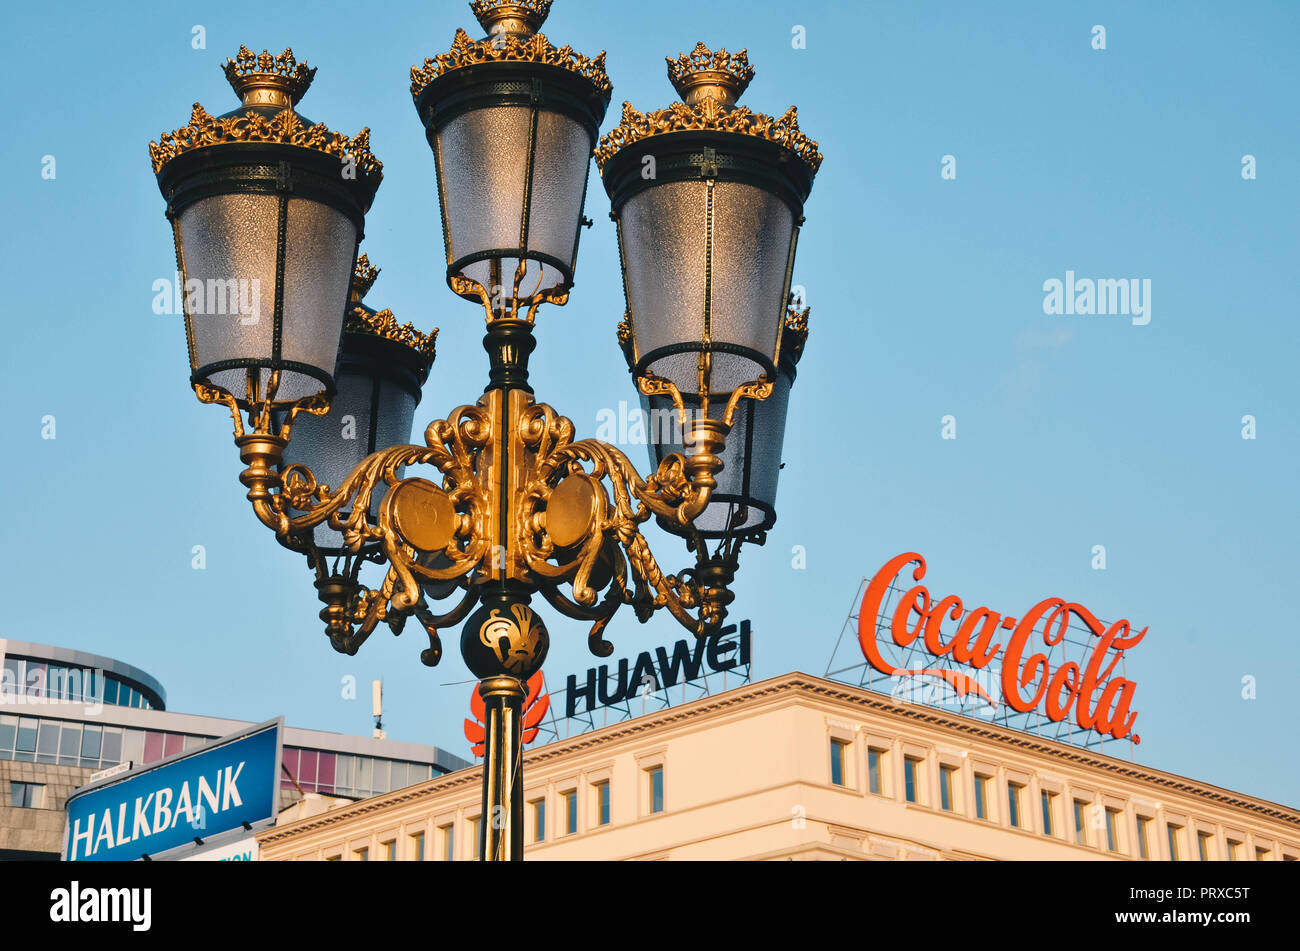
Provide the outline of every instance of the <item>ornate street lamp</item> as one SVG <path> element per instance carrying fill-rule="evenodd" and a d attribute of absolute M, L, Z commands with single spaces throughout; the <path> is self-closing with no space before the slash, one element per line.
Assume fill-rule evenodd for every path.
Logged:
<path fill-rule="evenodd" d="M 699 637 L 717 630 L 727 613 L 735 546 L 720 569 L 700 538 L 738 538 L 730 519 L 718 527 L 712 495 L 735 480 L 723 465 L 750 472 L 724 503 L 765 505 L 763 525 L 774 510 L 769 460 L 751 448 L 784 430 L 784 401 L 746 413 L 746 447 L 734 452 L 726 442 L 741 404 L 787 392 L 796 358 L 780 344 L 797 226 L 818 155 L 789 116 L 777 122 L 733 107 L 737 81 L 684 58 L 680 76 L 693 104 L 674 108 L 708 117 L 688 141 L 707 148 L 693 178 L 678 169 L 690 147 L 671 128 L 629 129 L 630 106 L 599 152 L 620 224 L 634 368 L 643 394 L 670 399 L 682 427 L 682 451 L 657 453 L 653 475 L 642 477 L 617 447 L 575 436 L 574 423 L 535 399 L 527 376 L 536 314 L 543 303 L 565 304 L 572 284 L 590 158 L 611 92 L 602 54 L 591 60 L 538 34 L 551 0 L 476 0 L 470 5 L 487 35 L 476 42 L 459 30 L 451 51 L 411 69 L 413 97 L 434 154 L 450 288 L 483 306 L 490 371 L 484 395 L 426 427 L 423 445 L 381 445 L 408 429 L 419 387 L 376 388 L 375 380 L 423 380 L 425 347 L 406 334 L 407 353 L 378 355 L 360 366 L 353 332 L 340 335 L 345 287 L 331 258 L 312 281 L 281 282 L 287 247 L 328 247 L 339 225 L 320 213 L 295 233 L 294 202 L 304 198 L 336 211 L 347 203 L 291 164 L 278 191 L 278 241 L 242 258 L 228 251 L 221 264 L 276 261 L 275 317 L 313 312 L 312 345 L 333 351 L 288 367 L 284 352 L 258 353 L 237 365 L 249 380 L 243 398 L 215 377 L 233 356 L 193 361 L 199 398 L 231 407 L 250 503 L 281 544 L 316 558 L 323 618 L 335 649 L 351 652 L 383 621 L 397 634 L 414 614 L 431 640 L 421 659 L 431 666 L 442 656 L 438 631 L 462 622 L 461 655 L 479 681 L 486 715 L 481 854 L 490 860 L 522 857 L 521 708 L 528 678 L 543 665 L 550 637 L 530 603 L 537 594 L 564 616 L 591 622 L 589 648 L 600 657 L 613 651 L 601 634 L 618 608 L 630 604 L 641 622 L 664 608 Z M 179 218 L 178 251 L 184 267 L 194 245 L 244 248 L 262 223 L 254 208 L 207 223 L 191 237 L 176 197 L 184 160 L 205 169 L 250 128 L 294 129 L 281 148 L 321 142 L 281 94 L 269 118 L 261 112 L 217 137 L 181 132 L 150 147 L 173 221 Z M 700 555 L 694 568 L 666 575 L 640 531 L 652 516 L 692 541 Z M 322 438 L 355 391 L 355 376 L 371 421 L 367 445 L 341 448 Z M 378 167 L 366 154 L 362 176 L 333 183 L 339 195 L 355 197 L 348 240 L 358 239 Z M 655 301 L 647 285 L 657 277 L 666 288 L 702 288 L 703 315 Z M 624 183 L 623 167 L 657 155 L 667 191 Z M 364 587 L 352 567 L 362 558 L 387 567 L 378 588 Z M 290 67 L 257 59 L 259 82 L 267 88 Z M 284 392 L 287 370 L 317 381 L 313 393 Z M 305 448 L 288 441 L 301 410 L 326 418 L 301 422 L 297 433 L 316 432 Z M 356 156 L 356 141 L 330 139 L 332 155 Z M 229 170 L 216 180 L 216 194 L 238 193 Z M 427 604 L 459 594 L 454 608 L 436 616 Z M 327 551 L 344 560 L 345 571 L 319 568 Z M 703 207 L 702 243 L 686 234 Z"/>

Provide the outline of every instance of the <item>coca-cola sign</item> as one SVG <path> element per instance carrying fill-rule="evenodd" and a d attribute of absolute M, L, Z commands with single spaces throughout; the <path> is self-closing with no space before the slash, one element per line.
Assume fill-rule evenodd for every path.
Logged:
<path fill-rule="evenodd" d="M 887 561 L 866 586 L 858 618 L 858 637 L 863 654 L 870 666 L 889 676 L 938 677 L 952 687 L 960 698 L 972 693 L 996 708 L 1002 702 L 1021 714 L 1037 710 L 1056 723 L 1071 717 L 1080 728 L 1140 744 L 1140 736 L 1131 733 L 1138 714 L 1131 709 L 1136 683 L 1115 673 L 1125 651 L 1143 641 L 1148 628 L 1133 632 L 1127 619 L 1106 625 L 1081 604 L 1049 597 L 1032 606 L 1022 617 L 1006 616 L 982 606 L 967 611 L 961 598 L 952 594 L 934 601 L 922 580 L 927 572 L 925 558 L 917 552 L 906 552 Z M 943 665 L 902 670 L 883 657 L 877 627 L 886 593 L 894 588 L 902 591 L 889 622 L 889 637 L 900 649 L 918 644 Z M 1084 662 L 1064 661 L 1053 667 L 1049 657 L 1065 637 L 1072 615 L 1089 630 L 1089 653 Z M 996 698 L 973 675 L 987 668 L 997 658 L 1001 665 Z M 899 577 L 913 564 L 911 588 Z M 960 622 L 946 630 L 944 622 Z M 1040 643 L 1047 650 L 1035 652 Z"/>

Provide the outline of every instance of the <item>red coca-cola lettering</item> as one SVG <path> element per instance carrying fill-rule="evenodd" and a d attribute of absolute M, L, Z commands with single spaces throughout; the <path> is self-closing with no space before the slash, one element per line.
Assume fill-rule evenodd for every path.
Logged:
<path fill-rule="evenodd" d="M 899 669 L 881 655 L 876 630 L 885 596 L 909 565 L 916 564 L 911 573 L 914 584 L 899 597 L 890 622 L 891 639 L 902 648 L 921 640 L 928 654 L 940 658 L 949 656 L 958 664 L 981 670 L 1001 653 L 1001 699 L 1020 714 L 1041 708 L 1050 721 L 1061 722 L 1073 713 L 1077 725 L 1118 739 L 1131 736 L 1135 744 L 1141 739 L 1131 732 L 1138 714 L 1130 710 L 1137 683 L 1113 674 L 1125 651 L 1143 641 L 1148 628 L 1133 632 L 1127 619 L 1105 626 L 1085 606 L 1059 598 L 1043 598 L 1019 619 L 1003 616 L 985 607 L 974 608 L 960 622 L 951 640 L 942 640 L 942 623 L 962 617 L 963 600 L 953 594 L 934 601 L 925 585 L 919 583 L 926 573 L 926 560 L 917 552 L 905 552 L 889 560 L 868 583 L 859 612 L 859 642 L 865 658 L 874 668 L 890 676 L 936 676 L 953 686 L 960 698 L 972 692 L 996 707 L 997 703 L 971 676 L 948 668 Z M 1047 652 L 1030 653 L 1036 632 L 1048 649 L 1062 643 L 1073 614 L 1098 638 L 1084 667 L 1069 660 L 1053 670 Z M 1012 631 L 1005 646 L 992 640 L 1000 629 Z M 1023 693 L 1033 684 L 1038 684 L 1031 696 Z M 1101 696 L 1093 698 L 1102 683 Z"/>

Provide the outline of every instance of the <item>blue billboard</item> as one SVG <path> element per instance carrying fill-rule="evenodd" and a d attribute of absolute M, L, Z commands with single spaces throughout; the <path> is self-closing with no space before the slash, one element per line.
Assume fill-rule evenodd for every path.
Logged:
<path fill-rule="evenodd" d="M 276 817 L 277 809 L 282 719 L 277 719 L 211 742 L 203 746 L 74 792 L 68 799 L 66 839 L 63 856 L 66 861 L 136 860 Z"/>

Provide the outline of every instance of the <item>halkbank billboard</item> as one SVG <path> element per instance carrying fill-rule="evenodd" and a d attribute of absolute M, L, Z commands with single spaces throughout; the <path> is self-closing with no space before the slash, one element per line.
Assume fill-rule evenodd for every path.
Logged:
<path fill-rule="evenodd" d="M 63 858 L 67 861 L 137 860 L 183 846 L 190 846 L 237 829 L 249 829 L 274 820 L 277 810 L 283 721 L 280 717 L 144 767 L 140 767 L 79 789 L 69 796 Z"/>

